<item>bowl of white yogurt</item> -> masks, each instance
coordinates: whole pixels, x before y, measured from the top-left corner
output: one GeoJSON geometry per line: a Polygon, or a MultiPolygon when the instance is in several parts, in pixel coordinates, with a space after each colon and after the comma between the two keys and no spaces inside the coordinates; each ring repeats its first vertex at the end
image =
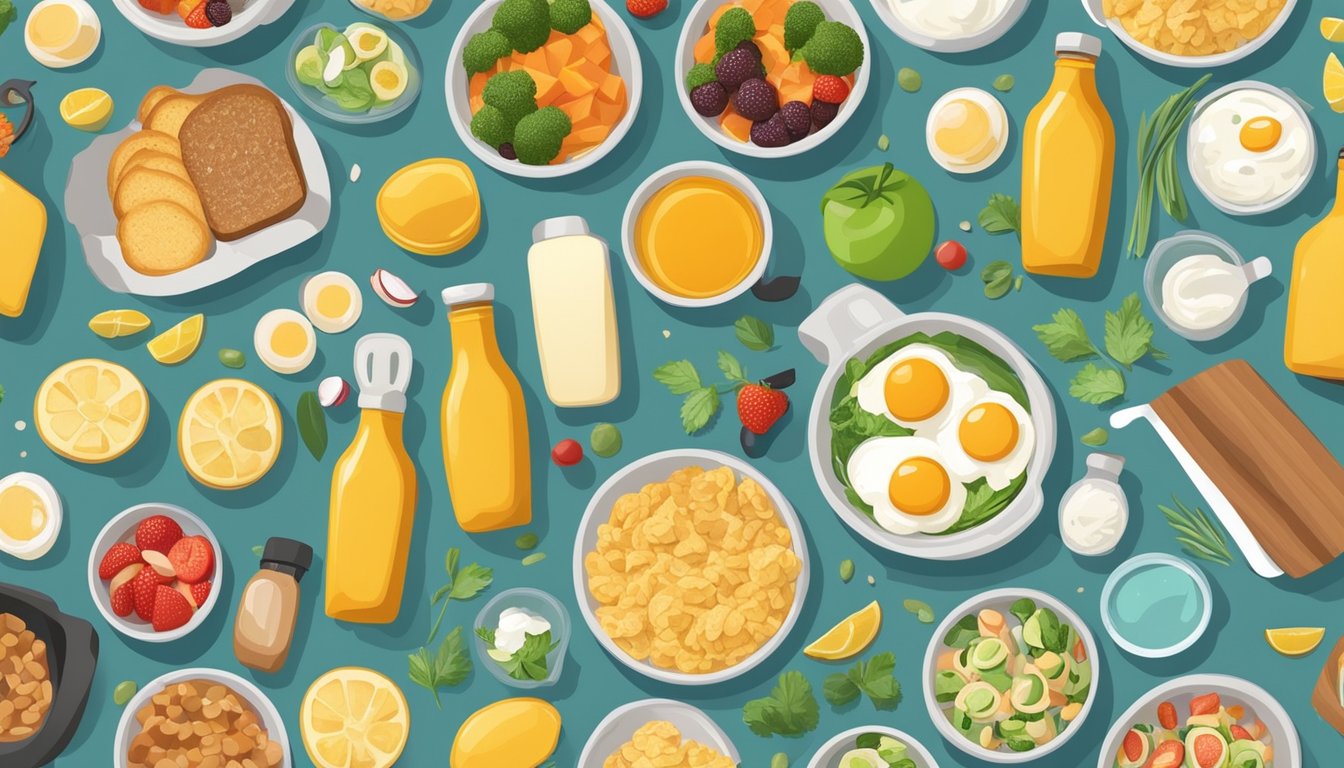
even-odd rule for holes
{"type": "Polygon", "coordinates": [[[524,689],[532,689],[556,684],[561,676],[570,636],[570,620],[567,610],[555,597],[541,590],[525,587],[505,590],[486,603],[478,615],[474,629],[480,661],[496,679],[508,686],[524,689]]]}
{"type": "Polygon", "coordinates": [[[1244,313],[1250,286],[1272,274],[1272,264],[1268,258],[1260,257],[1248,262],[1225,240],[1207,232],[1188,230],[1158,242],[1148,257],[1144,279],[1145,292],[1158,317],[1175,333],[1193,341],[1208,341],[1218,338],[1233,328],[1244,313]]]}
{"type": "Polygon", "coordinates": [[[957,53],[975,50],[989,45],[1000,38],[1018,22],[1030,0],[870,0],[878,15],[895,34],[910,44],[932,51],[944,53],[957,53]]]}

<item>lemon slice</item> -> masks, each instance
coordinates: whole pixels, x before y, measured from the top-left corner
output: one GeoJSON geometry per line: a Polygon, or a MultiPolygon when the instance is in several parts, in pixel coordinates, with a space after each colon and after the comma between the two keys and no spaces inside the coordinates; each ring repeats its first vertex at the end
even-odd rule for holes
{"type": "Polygon", "coordinates": [[[1303,656],[1310,653],[1320,645],[1325,633],[1325,628],[1298,627],[1289,628],[1265,629],[1265,636],[1268,643],[1274,650],[1283,655],[1291,657],[1303,656]]]}
{"type": "Polygon", "coordinates": [[[342,667],[327,672],[314,681],[305,694],[301,705],[300,722],[304,746],[311,760],[320,768],[387,768],[395,763],[406,745],[410,726],[409,708],[403,693],[392,680],[373,670],[357,667],[342,667]]]}
{"type": "Polygon", "coordinates": [[[1336,112],[1344,112],[1344,65],[1336,54],[1331,53],[1326,62],[1323,79],[1324,96],[1330,107],[1336,112]]]}
{"type": "Polygon", "coordinates": [[[843,660],[859,654],[875,639],[881,624],[881,608],[877,601],[873,601],[862,609],[852,614],[804,649],[805,655],[814,658],[828,660],[843,660]]]}
{"type": "Polygon", "coordinates": [[[132,335],[148,328],[151,323],[150,319],[142,313],[135,310],[124,309],[106,311],[96,315],[90,319],[88,326],[96,335],[109,339],[132,335]]]}
{"type": "Polygon", "coordinates": [[[273,398],[256,384],[239,379],[220,379],[205,384],[188,399],[179,422],[178,445],[180,458],[188,473],[199,482],[210,487],[227,490],[245,487],[257,481],[269,471],[279,454],[283,435],[279,409],[273,398]]]}
{"type": "Polygon", "coordinates": [[[189,358],[196,350],[203,336],[204,324],[204,314],[196,314],[184,320],[151,340],[146,346],[152,357],[161,364],[170,365],[178,364],[189,358]]]}
{"type": "Polygon", "coordinates": [[[1322,18],[1320,22],[1320,31],[1322,36],[1328,41],[1336,43],[1344,42],[1344,19],[1336,17],[1331,17],[1327,16],[1322,18]]]}
{"type": "Polygon", "coordinates": [[[69,125],[78,129],[93,132],[101,131],[109,123],[115,104],[108,93],[98,88],[81,88],[67,94],[60,103],[59,109],[62,119],[69,125]]]}
{"type": "Polygon", "coordinates": [[[127,369],[114,363],[97,359],[80,359],[69,362],[53,371],[38,389],[34,404],[34,422],[40,438],[57,454],[78,462],[101,463],[117,458],[135,445],[143,433],[148,417],[148,396],[143,384],[127,369]]]}

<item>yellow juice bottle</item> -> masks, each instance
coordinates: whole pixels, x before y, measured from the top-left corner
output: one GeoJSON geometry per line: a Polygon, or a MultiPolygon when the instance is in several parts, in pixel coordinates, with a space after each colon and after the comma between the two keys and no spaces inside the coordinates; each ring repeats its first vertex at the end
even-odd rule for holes
{"type": "Polygon", "coordinates": [[[1344,284],[1344,206],[1344,149],[1337,164],[1340,169],[1335,205],[1327,216],[1310,229],[1299,241],[1295,250],[1288,302],[1284,352],[1285,365],[1296,373],[1330,379],[1344,379],[1344,302],[1340,298],[1340,289],[1344,284]]]}
{"type": "Polygon", "coordinates": [[[442,401],[442,440],[447,481],[456,518],[465,532],[478,533],[526,525],[531,522],[531,487],[528,424],[521,386],[499,350],[495,333],[492,284],[478,283],[449,287],[441,293],[448,308],[454,358],[442,401]]]}
{"type": "Polygon", "coordinates": [[[1064,33],[1057,36],[1055,74],[1047,94],[1031,112],[1024,127],[1023,172],[1021,208],[1021,238],[1023,269],[1034,274],[1082,278],[1094,276],[1100,264],[1110,206],[1116,144],[1114,124],[1096,88],[1095,66],[1102,47],[1099,38],[1079,33],[1064,33]]]}
{"type": "Polygon", "coordinates": [[[360,422],[354,439],[337,462],[332,477],[326,569],[326,613],[333,618],[360,623],[390,623],[397,618],[401,601],[417,496],[416,471],[402,440],[407,388],[412,370],[411,348],[403,338],[390,334],[372,334],[362,337],[355,346],[355,374],[359,389],[360,422]]]}

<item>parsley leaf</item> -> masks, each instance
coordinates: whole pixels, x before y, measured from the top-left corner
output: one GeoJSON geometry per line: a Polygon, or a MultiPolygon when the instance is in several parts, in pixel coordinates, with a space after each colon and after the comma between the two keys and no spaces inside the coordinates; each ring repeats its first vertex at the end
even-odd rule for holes
{"type": "Polygon", "coordinates": [[[987,233],[992,235],[1005,234],[1011,232],[1021,232],[1021,216],[1020,207],[1016,200],[1010,195],[996,193],[991,195],[985,208],[979,213],[978,220],[981,228],[987,233]]]}
{"type": "Polygon", "coordinates": [[[775,339],[773,327],[768,323],[758,318],[749,315],[745,315],[736,321],[734,325],[736,337],[747,348],[754,351],[766,351],[772,348],[775,339]]]}
{"type": "Polygon", "coordinates": [[[815,729],[819,721],[819,707],[809,683],[801,673],[796,671],[787,671],[780,675],[776,685],[767,697],[748,701],[743,708],[743,720],[753,733],[765,737],[774,735],[799,736],[815,729]]]}
{"type": "Polygon", "coordinates": [[[745,370],[738,359],[727,351],[719,350],[717,361],[718,366],[728,380],[734,383],[741,383],[745,382],[745,370]]]}
{"type": "Polygon", "coordinates": [[[835,706],[841,706],[857,699],[861,692],[869,697],[876,709],[883,710],[895,709],[901,698],[901,686],[894,676],[895,656],[888,651],[876,655],[866,662],[858,661],[847,672],[834,674],[826,679],[823,690],[828,702],[835,706]]]}
{"type": "Polygon", "coordinates": [[[436,590],[431,597],[430,604],[435,605],[442,601],[443,605],[431,629],[426,645],[432,643],[437,635],[449,603],[453,600],[468,600],[474,597],[489,586],[494,578],[492,569],[473,563],[459,569],[460,550],[454,546],[448,550],[445,560],[445,567],[448,574],[448,583],[436,590]]]}
{"type": "Polygon", "coordinates": [[[1152,350],[1153,324],[1143,313],[1138,293],[1132,293],[1123,300],[1120,309],[1116,312],[1106,311],[1105,316],[1105,346],[1108,354],[1127,369],[1152,350]]]}
{"type": "Polygon", "coordinates": [[[1052,322],[1033,326],[1033,330],[1052,356],[1059,360],[1067,362],[1099,356],[1100,354],[1088,335],[1081,318],[1075,310],[1065,308],[1057,311],[1052,317],[1052,322]]]}
{"type": "Polygon", "coordinates": [[[1069,394],[1085,403],[1097,405],[1108,402],[1123,395],[1126,388],[1124,377],[1118,369],[1100,368],[1092,363],[1088,363],[1078,372],[1070,383],[1069,394]]]}
{"type": "Polygon", "coordinates": [[[694,391],[687,396],[682,405],[680,412],[683,428],[687,434],[692,434],[705,427],[720,407],[720,400],[718,391],[712,387],[704,387],[694,391]]]}
{"type": "Polygon", "coordinates": [[[440,688],[454,686],[463,682],[472,670],[472,662],[462,637],[462,629],[459,625],[446,635],[437,652],[431,657],[428,649],[423,647],[408,657],[409,675],[412,682],[429,690],[433,694],[437,707],[442,708],[438,693],[440,688]]]}
{"type": "Polygon", "coordinates": [[[537,635],[528,635],[522,647],[507,660],[498,662],[513,679],[537,681],[544,680],[548,674],[547,656],[559,646],[559,642],[552,642],[550,630],[537,635]]]}
{"type": "Polygon", "coordinates": [[[686,360],[679,360],[666,363],[653,371],[653,378],[664,385],[675,395],[688,394],[703,387],[698,374],[693,364],[686,360]]]}

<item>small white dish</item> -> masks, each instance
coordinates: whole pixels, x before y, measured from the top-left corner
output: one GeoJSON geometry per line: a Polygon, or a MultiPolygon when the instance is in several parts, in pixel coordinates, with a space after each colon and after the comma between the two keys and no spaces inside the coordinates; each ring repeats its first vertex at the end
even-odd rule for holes
{"type": "Polygon", "coordinates": [[[627,264],[638,281],[649,293],[665,303],[682,307],[707,307],[725,303],[743,294],[759,281],[766,271],[773,247],[773,225],[769,205],[757,186],[744,174],[726,165],[705,161],[686,161],[667,166],[655,172],[637,187],[627,204],[622,221],[622,247],[627,264]],[[635,231],[639,214],[656,193],[673,181],[692,176],[705,176],[727,182],[742,191],[751,201],[761,221],[763,231],[762,252],[754,268],[740,283],[724,293],[709,298],[689,298],[670,293],[653,281],[645,272],[638,255],[635,231]]]}
{"type": "Polygon", "coordinates": [[[978,173],[992,167],[1002,156],[1011,138],[1012,123],[1004,107],[997,97],[982,89],[970,87],[952,89],[939,98],[930,109],[926,123],[926,143],[931,158],[942,168],[950,173],[962,175],[978,173]],[[966,164],[958,164],[939,150],[936,143],[935,134],[938,128],[937,122],[938,114],[956,100],[970,101],[984,109],[992,122],[997,122],[1001,135],[994,137],[996,145],[989,154],[978,162],[966,164]]]}
{"type": "Polygon", "coordinates": [[[1156,243],[1147,258],[1144,274],[1144,289],[1150,305],[1165,325],[1180,336],[1195,341],[1209,341],[1225,335],[1239,322],[1244,313],[1251,288],[1257,282],[1270,276],[1272,272],[1272,263],[1267,257],[1259,257],[1247,263],[1236,249],[1223,239],[1209,233],[1195,230],[1188,230],[1177,234],[1156,243]],[[1163,284],[1167,274],[1178,262],[1191,256],[1212,254],[1229,263],[1239,266],[1245,271],[1248,286],[1235,310],[1223,323],[1208,329],[1190,329],[1175,322],[1164,310],[1163,284]]]}
{"type": "Polygon", "coordinates": [[[676,449],[649,455],[630,463],[612,475],[593,495],[578,526],[573,559],[574,588],[580,610],[589,629],[606,652],[620,663],[646,677],[666,683],[691,686],[712,685],[739,677],[762,663],[777,650],[796,625],[806,597],[810,575],[805,533],[797,513],[780,489],[751,464],[725,453],[699,449],[676,449]],[[598,603],[589,590],[584,559],[596,546],[599,527],[607,522],[617,499],[625,494],[637,492],[647,484],[666,481],[674,471],[697,465],[709,470],[725,466],[731,468],[739,478],[750,477],[762,487],[771,499],[782,522],[790,532],[793,550],[802,564],[795,585],[793,603],[779,630],[754,653],[735,666],[705,674],[689,674],[655,666],[646,659],[637,660],[625,653],[602,628],[596,617],[598,603]]]}
{"type": "Polygon", "coordinates": [[[541,166],[528,165],[502,157],[497,150],[475,137],[470,130],[472,115],[469,90],[470,80],[462,66],[463,50],[471,37],[490,28],[499,0],[487,0],[479,5],[462,26],[454,42],[447,62],[446,89],[449,117],[462,143],[481,161],[500,172],[518,177],[538,179],[563,177],[582,171],[594,165],[611,152],[627,135],[639,110],[643,87],[643,71],[639,50],[625,20],[602,0],[589,0],[593,13],[598,16],[605,30],[611,50],[613,72],[624,79],[627,93],[627,109],[606,140],[586,154],[561,163],[541,166]]]}
{"type": "Polygon", "coordinates": [[[1112,572],[1105,583],[1100,598],[1101,615],[1104,626],[1113,641],[1123,650],[1135,656],[1148,659],[1165,658],[1175,655],[1193,646],[1206,632],[1212,618],[1212,594],[1208,579],[1200,569],[1183,559],[1160,553],[1140,554],[1125,561],[1112,572]],[[1202,613],[1197,625],[1188,636],[1179,642],[1164,648],[1151,648],[1138,645],[1124,636],[1115,625],[1111,608],[1111,599],[1122,580],[1138,569],[1157,565],[1174,567],[1189,577],[1201,595],[1202,613]]]}
{"type": "Polygon", "coordinates": [[[886,726],[871,725],[849,729],[833,737],[823,744],[808,763],[807,768],[836,768],[839,760],[847,751],[854,748],[855,740],[860,736],[870,733],[876,733],[896,739],[908,747],[908,757],[915,762],[916,768],[938,768],[938,764],[928,750],[911,736],[903,731],[886,726]]]}
{"type": "Polygon", "coordinates": [[[102,27],[100,19],[91,5],[85,0],[42,0],[29,11],[24,26],[25,45],[30,56],[40,64],[52,69],[63,69],[81,64],[94,54],[101,42],[102,27]],[[77,14],[79,25],[74,36],[66,41],[59,50],[39,47],[32,37],[32,28],[38,15],[51,6],[66,6],[77,14]],[[64,55],[80,46],[84,48],[68,56],[64,55]]]}
{"type": "Polygon", "coordinates": [[[646,699],[624,705],[614,710],[599,723],[586,742],[577,764],[578,768],[601,768],[606,759],[627,742],[639,728],[651,721],[668,721],[676,727],[684,739],[693,740],[712,748],[731,759],[735,765],[741,761],[739,753],[724,731],[704,712],[691,705],[667,699],[646,699]]]}
{"type": "Polygon", "coordinates": [[[129,747],[139,728],[135,715],[152,697],[164,691],[168,686],[192,680],[205,680],[224,685],[246,699],[260,717],[270,740],[281,745],[284,755],[279,768],[293,768],[292,752],[284,722],[275,706],[265,694],[252,683],[237,675],[221,670],[209,668],[188,668],[169,672],[141,686],[135,696],[124,706],[115,736],[113,760],[114,768],[127,768],[129,747]]]}
{"type": "Polygon", "coordinates": [[[486,668],[498,680],[508,686],[521,689],[532,689],[554,685],[561,677],[571,634],[568,610],[552,595],[541,590],[528,587],[503,590],[489,600],[477,615],[473,629],[487,628],[493,630],[498,627],[500,614],[508,608],[520,608],[542,617],[551,625],[551,640],[559,645],[547,655],[548,673],[543,680],[521,680],[510,676],[500,664],[486,654],[491,648],[477,635],[474,641],[478,651],[478,663],[486,668]]]}
{"type": "Polygon", "coordinates": [[[1030,0],[1010,0],[997,19],[989,26],[974,34],[952,38],[937,38],[911,28],[893,11],[890,4],[894,0],[869,0],[879,17],[896,35],[906,42],[917,47],[940,53],[958,53],[976,50],[994,43],[1015,26],[1025,12],[1030,0]]]}
{"type": "Polygon", "coordinates": [[[181,16],[174,12],[167,14],[158,14],[141,7],[137,0],[111,0],[118,11],[134,26],[146,35],[167,42],[189,47],[213,47],[237,40],[258,27],[268,25],[279,20],[294,4],[295,0],[248,0],[242,11],[236,14],[229,23],[221,27],[198,29],[187,26],[181,16]]]}
{"type": "Polygon", "coordinates": [[[1280,32],[1295,8],[1298,0],[1287,0],[1279,14],[1260,36],[1230,51],[1207,56],[1180,56],[1155,49],[1137,40],[1120,24],[1105,15],[1104,0],[1082,0],[1082,4],[1089,17],[1099,26],[1106,27],[1126,46],[1141,56],[1155,62],[1173,67],[1208,69],[1233,63],[1253,54],[1280,32]]]}
{"type": "Polygon", "coordinates": [[[286,60],[286,79],[291,88],[304,104],[322,116],[339,123],[359,125],[377,123],[395,116],[410,108],[419,98],[423,76],[423,65],[418,51],[408,36],[391,23],[377,28],[387,36],[391,44],[400,48],[405,63],[407,75],[405,90],[400,96],[390,102],[363,112],[353,112],[344,110],[315,87],[300,82],[295,67],[296,59],[301,51],[313,44],[319,31],[325,29],[341,32],[349,28],[323,22],[309,27],[295,37],[286,60]]]}
{"type": "Polygon", "coordinates": [[[104,619],[116,630],[127,637],[149,643],[166,643],[185,637],[202,624],[216,606],[224,580],[225,563],[219,542],[204,521],[192,513],[178,506],[164,503],[145,503],[128,508],[112,518],[95,537],[88,559],[87,580],[92,599],[104,619]],[[112,609],[108,584],[99,577],[99,566],[104,555],[113,544],[120,542],[134,542],[135,527],[145,518],[160,514],[170,517],[180,525],[185,536],[203,536],[210,543],[214,557],[214,571],[210,578],[212,587],[203,605],[199,607],[189,621],[178,629],[158,633],[146,622],[140,620],[133,611],[128,617],[117,616],[112,609]]]}
{"type": "Polygon", "coordinates": [[[867,90],[871,66],[871,44],[861,17],[849,0],[816,0],[828,20],[841,22],[853,28],[863,42],[864,61],[853,74],[854,80],[850,93],[841,105],[837,115],[827,126],[783,147],[762,147],[750,142],[739,141],[721,130],[718,116],[704,117],[697,112],[684,85],[687,73],[695,63],[694,50],[697,41],[708,29],[709,20],[721,6],[731,4],[734,0],[697,0],[681,30],[676,52],[674,86],[680,103],[688,118],[704,136],[721,147],[746,156],[760,158],[781,158],[801,154],[821,145],[833,137],[855,113],[867,90]]]}

